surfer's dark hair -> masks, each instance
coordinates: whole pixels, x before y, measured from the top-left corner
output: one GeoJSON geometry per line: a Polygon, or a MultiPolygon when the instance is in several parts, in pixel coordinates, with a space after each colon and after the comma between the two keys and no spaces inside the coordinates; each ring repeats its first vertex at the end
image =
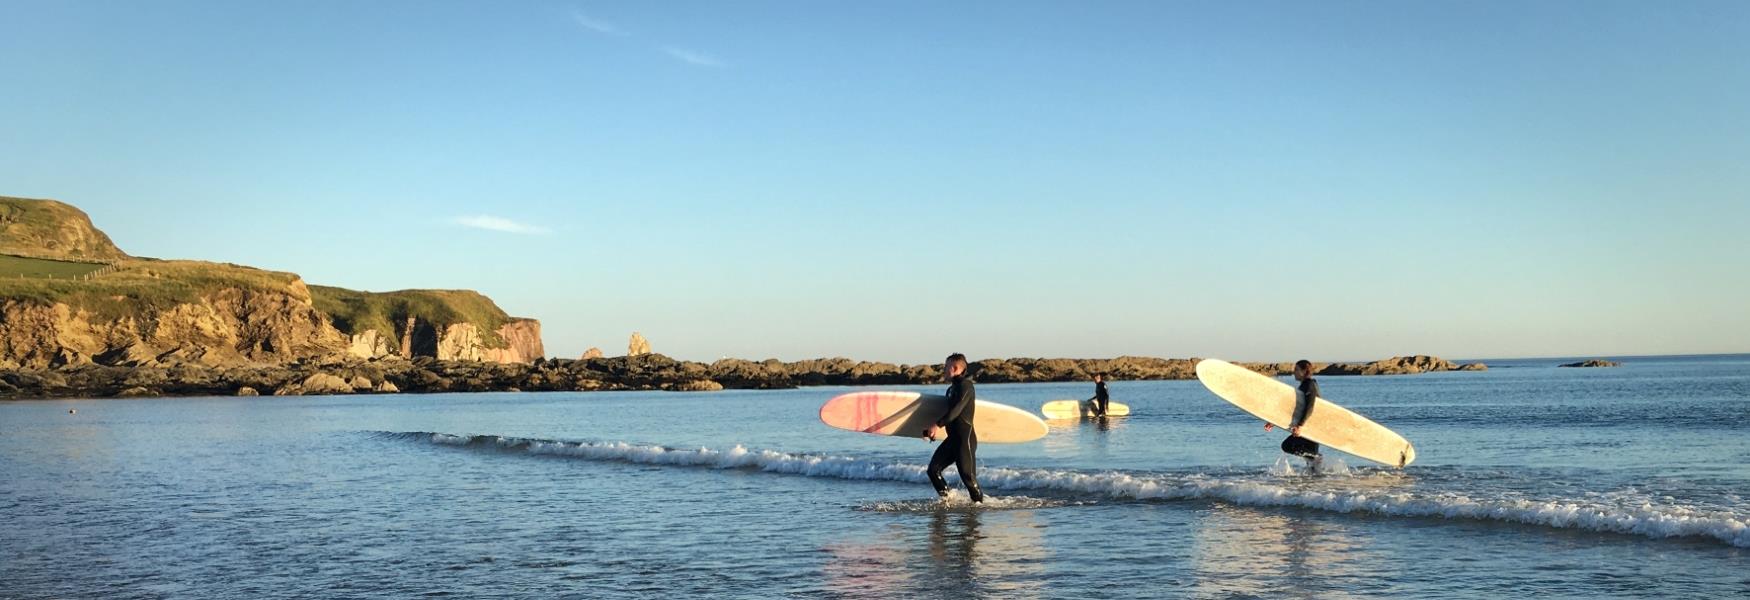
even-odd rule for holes
{"type": "Polygon", "coordinates": [[[1302,368],[1306,368],[1310,369],[1311,365],[1311,362],[1305,359],[1300,359],[1295,364],[1295,368],[1299,369],[1302,368]]]}
{"type": "Polygon", "coordinates": [[[946,363],[951,364],[955,363],[968,364],[967,358],[961,353],[952,353],[945,360],[946,363]]]}

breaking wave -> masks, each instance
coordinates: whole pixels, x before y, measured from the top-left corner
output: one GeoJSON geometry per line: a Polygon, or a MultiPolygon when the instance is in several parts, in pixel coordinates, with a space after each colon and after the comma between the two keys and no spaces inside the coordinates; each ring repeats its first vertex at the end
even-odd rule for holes
{"type": "MultiPolygon", "coordinates": [[[[1306,486],[1307,477],[1286,482],[1277,474],[1267,478],[1212,474],[1142,474],[1018,468],[981,468],[979,481],[987,493],[1032,491],[1081,495],[1092,494],[1119,500],[1209,500],[1247,506],[1304,508],[1341,513],[1504,522],[1556,528],[1639,535],[1651,538],[1712,538],[1740,548],[1750,548],[1750,516],[1735,511],[1701,508],[1634,498],[1543,499],[1488,496],[1483,492],[1415,490],[1407,486],[1359,489],[1306,486]]],[[[722,469],[742,469],[811,477],[927,483],[923,465],[840,456],[792,453],[735,446],[727,449],[677,448],[621,442],[557,441],[483,435],[457,435],[424,432],[382,433],[377,436],[443,445],[576,458],[585,460],[722,469]]],[[[1017,507],[1048,507],[1081,504],[1077,502],[1021,497],[1002,500],[1017,507]]],[[[910,511],[921,505],[887,503],[861,507],[873,511],[910,511]]],[[[1332,482],[1352,481],[1353,470],[1340,466],[1329,478],[1332,482]]]]}

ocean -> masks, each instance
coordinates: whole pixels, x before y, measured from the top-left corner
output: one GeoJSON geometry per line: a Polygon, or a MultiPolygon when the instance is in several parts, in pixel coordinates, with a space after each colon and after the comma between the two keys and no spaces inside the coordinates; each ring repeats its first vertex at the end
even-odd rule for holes
{"type": "MultiPolygon", "coordinates": [[[[922,474],[932,443],[831,430],[817,420],[818,405],[849,388],[699,393],[511,393],[316,397],[16,401],[0,406],[0,598],[523,597],[626,598],[888,598],[1741,597],[1750,593],[1750,442],[1739,429],[1750,415],[1750,355],[1624,358],[1617,369],[1556,369],[1565,359],[1491,360],[1489,372],[1320,378],[1324,395],[1403,434],[1417,445],[1418,461],[1401,471],[1333,453],[1317,473],[1279,454],[1277,433],[1190,381],[1110,383],[1114,400],[1132,405],[1132,417],[1055,423],[1042,441],[978,449],[986,505],[936,500],[922,474]]],[[[980,398],[1034,410],[1048,400],[1092,396],[1089,383],[979,385],[980,398]]]]}

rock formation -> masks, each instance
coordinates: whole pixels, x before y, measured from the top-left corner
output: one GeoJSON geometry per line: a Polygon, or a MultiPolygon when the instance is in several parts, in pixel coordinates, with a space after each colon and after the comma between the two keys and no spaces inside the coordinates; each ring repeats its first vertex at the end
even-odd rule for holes
{"type": "Polygon", "coordinates": [[[497,329],[496,333],[503,347],[482,347],[482,359],[490,362],[509,363],[531,363],[545,356],[544,345],[542,341],[539,321],[533,319],[514,318],[497,329]]]}
{"type": "Polygon", "coordinates": [[[627,356],[632,357],[647,355],[652,353],[651,347],[647,340],[638,332],[634,331],[631,335],[628,347],[627,356]]]}
{"type": "Polygon", "coordinates": [[[158,311],[118,318],[63,303],[47,304],[30,300],[0,299],[0,368],[39,368],[71,365],[94,361],[112,365],[133,366],[187,362],[211,365],[246,362],[286,362],[307,358],[340,354],[347,342],[299,293],[302,284],[278,290],[217,289],[193,301],[158,311]]]}
{"type": "Polygon", "coordinates": [[[1611,367],[1616,367],[1621,365],[1621,363],[1600,359],[1592,359],[1584,361],[1559,365],[1559,367],[1570,368],[1588,368],[1611,367]]]}
{"type": "MultiPolygon", "coordinates": [[[[836,358],[796,361],[724,359],[709,364],[676,360],[657,353],[631,357],[596,358],[587,360],[543,359],[528,363],[439,360],[433,357],[304,361],[291,363],[207,366],[192,364],[162,364],[122,367],[86,363],[53,369],[19,369],[0,372],[0,398],[107,397],[123,394],[182,395],[234,395],[250,390],[273,390],[276,395],[501,391],[539,391],[777,389],[809,385],[931,385],[939,383],[940,365],[901,365],[836,358]]],[[[1084,381],[1093,373],[1105,373],[1116,379],[1192,379],[1197,359],[1122,357],[1113,359],[988,359],[972,363],[974,376],[985,382],[1084,381]]],[[[1410,357],[1350,365],[1324,365],[1320,372],[1385,374],[1415,368],[1444,368],[1448,362],[1410,357]]],[[[1266,374],[1283,375],[1292,369],[1292,362],[1247,365],[1266,374]]]]}
{"type": "Polygon", "coordinates": [[[391,344],[389,338],[375,328],[356,335],[351,335],[348,350],[349,355],[360,358],[373,358],[397,355],[400,349],[391,344]]]}
{"type": "Polygon", "coordinates": [[[601,349],[597,347],[591,347],[585,351],[581,357],[582,360],[586,360],[604,357],[601,349]]]}

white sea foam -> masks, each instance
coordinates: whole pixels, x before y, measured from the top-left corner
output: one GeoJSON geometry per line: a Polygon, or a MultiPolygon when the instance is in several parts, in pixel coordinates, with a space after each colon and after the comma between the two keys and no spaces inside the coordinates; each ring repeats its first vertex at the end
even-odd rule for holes
{"type": "MultiPolygon", "coordinates": [[[[1737,547],[1750,548],[1750,516],[1739,512],[1688,507],[1677,502],[1593,497],[1582,499],[1534,499],[1473,496],[1465,492],[1416,490],[1398,486],[1387,489],[1343,489],[1339,486],[1316,487],[1317,479],[1294,478],[1293,486],[1283,480],[1197,474],[1177,475],[1006,468],[980,469],[980,482],[988,494],[1029,490],[1102,495],[1114,499],[1165,500],[1213,500],[1241,505],[1295,507],[1344,513],[1479,520],[1640,535],[1653,538],[1691,537],[1716,539],[1737,547]]],[[[590,460],[727,469],[754,469],[766,472],[846,479],[927,482],[922,465],[832,456],[789,453],[736,446],[723,451],[709,448],[683,449],[619,442],[567,442],[497,437],[418,433],[390,435],[447,445],[482,446],[533,454],[577,457],[590,460]]],[[[1338,463],[1320,469],[1335,482],[1346,481],[1351,469],[1338,463]]]]}

